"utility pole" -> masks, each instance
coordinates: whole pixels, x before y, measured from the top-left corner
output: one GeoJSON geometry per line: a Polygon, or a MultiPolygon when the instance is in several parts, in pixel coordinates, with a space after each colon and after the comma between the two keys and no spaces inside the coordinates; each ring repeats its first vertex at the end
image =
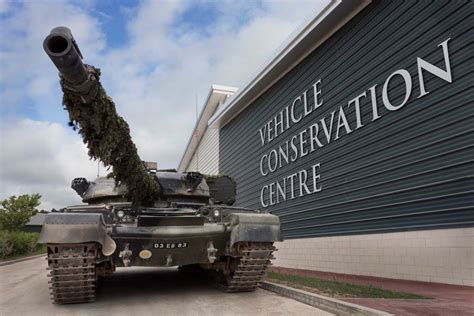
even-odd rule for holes
{"type": "Polygon", "coordinates": [[[198,100],[197,102],[198,97],[196,93],[195,98],[195,103],[196,121],[196,128],[195,132],[196,142],[196,171],[199,172],[199,139],[198,120],[198,100]]]}

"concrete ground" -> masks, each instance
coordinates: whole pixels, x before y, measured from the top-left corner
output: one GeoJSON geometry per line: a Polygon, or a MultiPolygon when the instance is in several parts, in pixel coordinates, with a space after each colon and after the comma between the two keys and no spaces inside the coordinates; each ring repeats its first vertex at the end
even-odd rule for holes
{"type": "Polygon", "coordinates": [[[250,315],[333,315],[326,312],[282,296],[260,289],[255,292],[243,293],[224,293],[213,287],[211,283],[201,279],[186,277],[175,269],[153,268],[121,268],[104,282],[98,293],[97,301],[93,303],[66,305],[54,305],[50,303],[46,272],[46,260],[42,257],[0,267],[0,315],[115,315],[250,315]]]}

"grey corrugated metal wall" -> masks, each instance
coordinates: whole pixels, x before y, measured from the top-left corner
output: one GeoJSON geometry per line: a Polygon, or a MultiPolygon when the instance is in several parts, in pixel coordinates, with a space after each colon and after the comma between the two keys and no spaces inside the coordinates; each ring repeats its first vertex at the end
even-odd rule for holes
{"type": "MultiPolygon", "coordinates": [[[[260,208],[260,191],[264,185],[319,162],[323,191],[270,206],[270,210],[281,217],[284,235],[288,238],[432,228],[474,226],[474,156],[473,25],[473,1],[437,1],[374,1],[228,124],[220,130],[220,172],[234,176],[238,184],[237,203],[243,206],[260,208]],[[338,108],[376,83],[379,108],[381,118],[371,123],[372,113],[367,102],[362,103],[362,119],[367,125],[323,147],[265,177],[260,174],[259,163],[262,156],[305,128],[338,108]],[[258,130],[319,78],[322,79],[322,94],[325,104],[270,143],[262,146],[258,130]],[[386,79],[394,71],[402,68],[408,70],[413,80],[413,91],[406,105],[398,111],[388,112],[382,104],[381,89],[386,79]],[[420,91],[416,64],[418,56],[445,70],[442,48],[437,45],[448,39],[453,82],[449,83],[426,72],[424,74],[426,86],[432,92],[417,100],[420,91]]],[[[401,80],[393,80],[390,85],[390,98],[400,103],[405,93],[401,80]]],[[[355,126],[354,107],[344,107],[351,128],[355,126]]],[[[313,97],[310,88],[308,99],[313,97]]]]}

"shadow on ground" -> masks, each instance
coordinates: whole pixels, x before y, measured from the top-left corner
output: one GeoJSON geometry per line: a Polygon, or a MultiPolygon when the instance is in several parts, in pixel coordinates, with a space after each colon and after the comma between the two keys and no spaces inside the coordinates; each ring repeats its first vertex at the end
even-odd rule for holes
{"type": "Polygon", "coordinates": [[[186,295],[198,292],[220,292],[216,286],[212,278],[201,275],[195,275],[181,272],[176,268],[119,268],[115,273],[101,280],[99,284],[97,295],[97,299],[101,301],[106,301],[112,299],[118,299],[125,298],[130,299],[137,298],[152,297],[156,298],[163,294],[169,295],[171,294],[186,295]]]}

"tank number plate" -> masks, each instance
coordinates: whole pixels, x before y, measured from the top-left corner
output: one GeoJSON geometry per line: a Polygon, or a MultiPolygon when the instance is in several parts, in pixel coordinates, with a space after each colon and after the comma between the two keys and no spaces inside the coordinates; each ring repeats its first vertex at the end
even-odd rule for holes
{"type": "Polygon", "coordinates": [[[157,249],[167,249],[182,248],[186,248],[188,247],[188,243],[186,242],[180,242],[176,243],[154,243],[154,248],[157,249]]]}

